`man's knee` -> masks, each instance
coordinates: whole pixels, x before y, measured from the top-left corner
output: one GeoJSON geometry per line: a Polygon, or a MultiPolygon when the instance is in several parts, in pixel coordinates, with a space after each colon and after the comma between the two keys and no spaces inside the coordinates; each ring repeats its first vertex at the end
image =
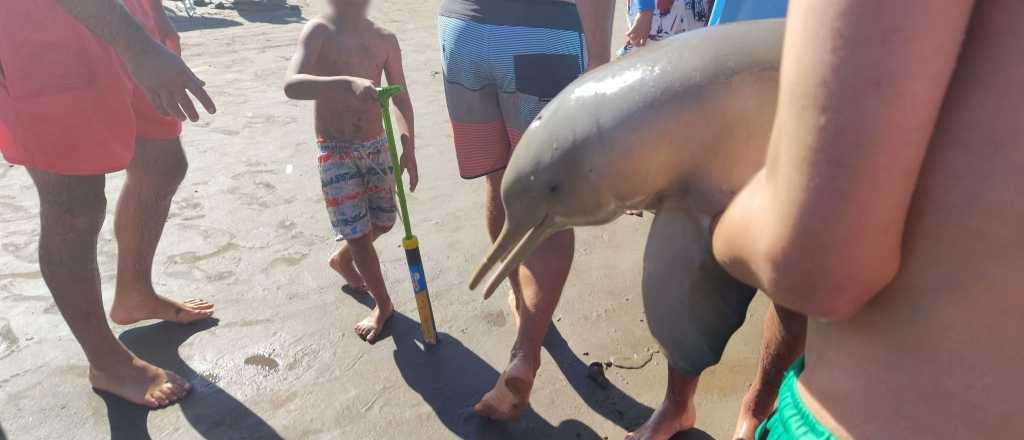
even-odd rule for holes
{"type": "Polygon", "coordinates": [[[160,180],[160,186],[170,189],[176,189],[186,176],[189,164],[179,139],[161,140],[138,139],[137,142],[135,156],[129,170],[129,174],[136,174],[135,178],[140,177],[160,180]]]}
{"type": "Polygon", "coordinates": [[[71,236],[96,235],[102,226],[106,213],[106,198],[104,192],[104,176],[71,177],[38,172],[31,172],[39,193],[40,203],[40,215],[43,228],[47,234],[66,235],[71,236]]]}

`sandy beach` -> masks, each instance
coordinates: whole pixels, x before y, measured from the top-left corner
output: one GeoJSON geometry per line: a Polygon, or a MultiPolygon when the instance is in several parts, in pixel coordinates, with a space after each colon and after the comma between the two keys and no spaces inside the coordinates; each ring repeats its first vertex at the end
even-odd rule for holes
{"type": "MultiPolygon", "coordinates": [[[[199,8],[200,17],[184,17],[179,3],[166,3],[182,36],[185,57],[217,102],[219,113],[186,126],[183,137],[191,169],[173,204],[154,269],[158,292],[178,298],[203,297],[217,304],[217,318],[192,327],[158,323],[113,327],[123,342],[147,360],[181,374],[194,384],[193,394],[181,404],[153,412],[93,393],[87,381],[87,362],[48,294],[37,265],[38,199],[26,171],[0,162],[0,389],[0,425],[8,439],[432,439],[617,439],[641,424],[662,401],[666,365],[644,323],[640,293],[641,256],[651,218],[624,217],[612,225],[578,230],[575,264],[551,330],[532,400],[533,408],[522,421],[509,424],[484,421],[471,412],[473,403],[494,384],[514,339],[514,323],[502,293],[488,301],[466,287],[470,275],[489,245],[483,222],[483,182],[459,179],[441,83],[436,24],[437,0],[377,0],[371,17],[398,34],[416,113],[421,187],[409,197],[412,222],[418,234],[442,343],[424,351],[398,228],[377,242],[385,276],[397,309],[389,337],[371,347],[357,338],[351,327],[366,314],[368,301],[341,293],[341,280],[325,263],[336,247],[323,204],[315,163],[312,104],[287,100],[281,89],[285,69],[304,21],[325,9],[324,0],[302,0],[285,7],[199,8]],[[608,368],[605,388],[587,378],[587,364],[633,355],[651,361],[639,369],[608,368]]],[[[721,363],[704,374],[697,396],[699,429],[676,437],[682,439],[730,438],[742,396],[754,375],[765,300],[759,296],[721,363]]],[[[107,178],[108,214],[98,247],[106,308],[112,302],[117,248],[113,236],[113,207],[124,177],[122,172],[107,178]]],[[[616,17],[615,43],[625,31],[622,17],[616,17]]]]}

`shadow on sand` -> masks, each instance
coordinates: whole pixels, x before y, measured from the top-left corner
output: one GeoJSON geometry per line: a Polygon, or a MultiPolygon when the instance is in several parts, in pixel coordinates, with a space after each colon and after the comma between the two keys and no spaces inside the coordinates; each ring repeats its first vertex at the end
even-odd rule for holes
{"type": "MultiPolygon", "coordinates": [[[[164,322],[128,330],[121,334],[120,340],[139,357],[153,364],[181,375],[193,385],[192,393],[181,403],[168,409],[179,408],[197,433],[207,439],[242,438],[267,439],[281,439],[277,432],[261,418],[233,396],[192,369],[178,354],[179,347],[193,335],[218,325],[217,319],[210,319],[193,325],[185,326],[164,322]]],[[[112,440],[151,439],[146,423],[150,410],[130,403],[106,393],[98,393],[106,403],[112,440]]]]}
{"type": "Polygon", "coordinates": [[[209,29],[217,29],[241,26],[242,22],[225,18],[208,16],[204,16],[201,12],[195,16],[190,17],[182,15],[178,12],[165,6],[165,12],[172,22],[176,30],[181,33],[198,30],[209,29]]]}
{"type": "Polygon", "coordinates": [[[208,29],[218,29],[242,26],[245,22],[274,24],[279,25],[298,23],[303,23],[307,21],[303,15],[300,7],[296,5],[287,5],[271,2],[242,2],[236,1],[230,5],[228,9],[236,11],[242,21],[227,18],[214,16],[207,11],[214,11],[208,8],[199,8],[197,14],[191,17],[183,15],[177,10],[165,6],[165,11],[179,33],[208,29]]]}
{"type": "Polygon", "coordinates": [[[301,8],[296,5],[281,4],[272,0],[266,1],[242,1],[236,0],[233,7],[241,17],[247,21],[255,23],[282,24],[304,23],[307,20],[303,17],[301,8]]]}
{"type": "MultiPolygon", "coordinates": [[[[456,339],[447,333],[439,333],[440,343],[434,347],[424,348],[419,323],[396,311],[391,320],[387,335],[395,341],[396,349],[393,355],[404,381],[419,394],[452,433],[462,439],[600,439],[605,438],[579,420],[566,420],[555,426],[531,409],[517,423],[496,422],[477,416],[471,407],[496,383],[500,373],[456,339]]],[[[573,352],[556,328],[552,327],[545,341],[545,346],[573,387],[593,410],[626,429],[637,427],[649,417],[653,410],[631,398],[613,385],[607,389],[602,389],[586,378],[587,367],[573,352]]],[[[696,440],[713,439],[701,431],[695,430],[673,438],[676,440],[696,440]]],[[[353,297],[367,307],[372,307],[372,300],[367,297],[353,297]]]]}

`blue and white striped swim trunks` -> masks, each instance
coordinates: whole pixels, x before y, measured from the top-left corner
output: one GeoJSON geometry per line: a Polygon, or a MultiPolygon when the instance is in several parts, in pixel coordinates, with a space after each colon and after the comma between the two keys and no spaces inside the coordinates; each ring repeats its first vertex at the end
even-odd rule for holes
{"type": "Polygon", "coordinates": [[[574,4],[556,0],[444,0],[438,21],[442,53],[445,92],[454,134],[454,141],[461,175],[465,178],[475,178],[503,169],[507,164],[513,148],[525,130],[548,101],[586,70],[585,44],[579,16],[574,4]]]}

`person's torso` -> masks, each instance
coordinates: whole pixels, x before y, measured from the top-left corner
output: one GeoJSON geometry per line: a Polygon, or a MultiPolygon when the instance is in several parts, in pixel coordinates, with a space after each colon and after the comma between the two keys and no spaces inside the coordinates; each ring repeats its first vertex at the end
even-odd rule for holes
{"type": "Polygon", "coordinates": [[[1024,389],[1024,352],[1020,338],[1024,335],[1024,199],[1024,63],[1019,46],[1024,37],[1024,4],[1016,0],[979,1],[925,161],[908,220],[901,267],[896,279],[851,320],[837,323],[811,323],[808,334],[806,370],[801,378],[802,398],[821,421],[840,436],[869,439],[946,438],[1008,439],[1024,437],[1024,419],[1017,415],[1024,389]]]}
{"type": "MultiPolygon", "coordinates": [[[[378,87],[381,83],[382,74],[388,55],[388,47],[384,38],[371,23],[366,30],[350,30],[335,28],[332,36],[324,42],[315,64],[316,74],[320,76],[350,76],[372,80],[378,87]]],[[[344,98],[338,97],[333,99],[317,99],[315,106],[316,133],[318,138],[340,141],[361,141],[379,137],[382,132],[382,123],[380,110],[376,102],[369,103],[353,98],[344,98]]]]}

